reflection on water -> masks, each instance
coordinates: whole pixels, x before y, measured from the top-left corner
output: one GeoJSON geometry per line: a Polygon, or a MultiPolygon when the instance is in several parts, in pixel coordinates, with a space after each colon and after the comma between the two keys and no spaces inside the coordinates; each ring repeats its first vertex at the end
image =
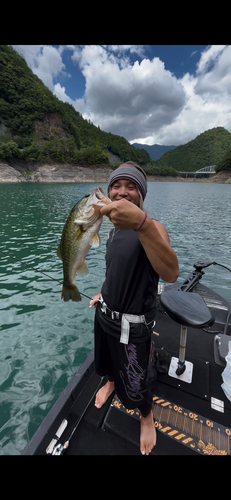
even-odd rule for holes
{"type": "MultiPolygon", "coordinates": [[[[93,184],[39,184],[23,183],[17,184],[0,185],[0,225],[1,229],[0,252],[1,335],[0,340],[0,454],[20,454],[33,434],[70,379],[93,348],[93,327],[94,311],[89,308],[89,300],[83,297],[81,303],[61,302],[61,285],[36,271],[40,270],[62,282],[62,264],[56,254],[65,221],[73,205],[84,195],[97,186],[93,184]]],[[[230,185],[198,183],[164,183],[149,183],[145,205],[149,215],[161,221],[169,232],[171,243],[178,256],[181,274],[179,279],[183,280],[192,269],[193,263],[199,259],[214,260],[230,267],[231,217],[230,185]]],[[[105,247],[107,235],[112,226],[105,216],[100,232],[102,248],[90,250],[87,260],[90,275],[81,280],[77,277],[79,290],[90,296],[95,295],[101,288],[105,272],[105,247]]],[[[231,301],[231,274],[220,268],[213,266],[207,269],[203,282],[231,301]]],[[[106,192],[106,184],[101,182],[101,186],[106,192]]]]}

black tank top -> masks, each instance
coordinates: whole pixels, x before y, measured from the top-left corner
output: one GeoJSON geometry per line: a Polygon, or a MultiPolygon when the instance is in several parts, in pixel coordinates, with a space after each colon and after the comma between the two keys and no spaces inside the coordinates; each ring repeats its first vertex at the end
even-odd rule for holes
{"type": "MultiPolygon", "coordinates": [[[[159,276],[154,270],[148,259],[136,233],[132,230],[119,230],[115,228],[110,233],[106,246],[106,278],[101,291],[104,300],[111,310],[129,314],[141,315],[144,314],[148,323],[155,318],[156,308],[156,298],[158,287],[159,276]]],[[[109,319],[111,331],[112,335],[114,330],[120,331],[119,325],[109,319]]],[[[108,324],[108,318],[101,314],[99,314],[104,324],[108,324]]],[[[134,328],[140,328],[140,325],[134,325],[134,328]]]]}

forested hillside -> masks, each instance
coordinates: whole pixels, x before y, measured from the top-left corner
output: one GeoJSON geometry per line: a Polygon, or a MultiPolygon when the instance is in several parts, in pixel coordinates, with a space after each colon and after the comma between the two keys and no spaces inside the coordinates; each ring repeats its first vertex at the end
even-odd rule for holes
{"type": "Polygon", "coordinates": [[[165,175],[178,175],[178,171],[192,172],[209,165],[217,165],[217,170],[230,169],[231,134],[221,126],[204,132],[188,143],[165,153],[159,160],[152,161],[147,151],[143,149],[136,148],[123,137],[105,132],[81,116],[70,104],[64,103],[57,98],[53,94],[31,70],[21,56],[9,46],[0,45],[0,160],[42,163],[54,163],[78,165],[110,165],[109,157],[110,153],[117,155],[119,161],[125,161],[132,160],[145,168],[148,174],[165,175]]]}
{"type": "Polygon", "coordinates": [[[169,168],[170,167],[178,171],[193,172],[207,166],[216,165],[227,153],[231,148],[231,135],[227,130],[222,127],[218,127],[206,131],[198,136],[193,140],[184,145],[179,146],[172,150],[167,152],[159,159],[153,162],[151,169],[153,172],[161,167],[169,168]]]}
{"type": "Polygon", "coordinates": [[[97,127],[83,118],[71,105],[59,101],[27,65],[24,59],[10,47],[1,45],[0,52],[0,158],[7,160],[11,158],[27,161],[53,161],[63,163],[67,162],[79,164],[109,164],[109,158],[107,151],[120,156],[121,161],[132,160],[142,165],[147,164],[150,160],[149,154],[144,150],[136,150],[125,138],[102,131],[97,127]]]}
{"type": "Polygon", "coordinates": [[[217,163],[216,168],[216,172],[219,172],[223,170],[227,171],[231,171],[231,150],[229,150],[223,158],[217,163]]]}

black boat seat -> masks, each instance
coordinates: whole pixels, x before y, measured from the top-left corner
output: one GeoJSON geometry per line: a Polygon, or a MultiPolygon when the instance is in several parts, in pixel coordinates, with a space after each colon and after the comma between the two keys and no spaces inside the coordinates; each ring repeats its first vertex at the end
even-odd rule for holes
{"type": "Polygon", "coordinates": [[[185,355],[186,351],[187,327],[196,328],[202,328],[210,326],[214,323],[214,319],[209,309],[201,296],[195,293],[182,291],[172,288],[165,290],[160,296],[160,302],[162,306],[168,314],[173,320],[181,325],[180,342],[178,366],[175,372],[177,377],[183,374],[186,369],[185,355]]]}
{"type": "Polygon", "coordinates": [[[160,296],[160,300],[161,304],[171,318],[176,322],[180,324],[188,327],[197,328],[201,328],[205,327],[210,326],[214,323],[214,319],[209,309],[201,296],[195,293],[185,292],[173,289],[165,290],[160,296]]]}

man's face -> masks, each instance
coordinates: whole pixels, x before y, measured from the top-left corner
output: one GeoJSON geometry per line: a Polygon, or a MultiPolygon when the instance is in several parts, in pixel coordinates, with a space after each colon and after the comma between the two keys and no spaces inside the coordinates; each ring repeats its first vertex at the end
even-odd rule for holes
{"type": "Polygon", "coordinates": [[[111,201],[118,201],[122,199],[126,199],[131,202],[138,206],[139,206],[140,197],[139,194],[137,185],[132,181],[130,180],[120,179],[122,180],[117,180],[112,184],[109,195],[111,201]]]}

